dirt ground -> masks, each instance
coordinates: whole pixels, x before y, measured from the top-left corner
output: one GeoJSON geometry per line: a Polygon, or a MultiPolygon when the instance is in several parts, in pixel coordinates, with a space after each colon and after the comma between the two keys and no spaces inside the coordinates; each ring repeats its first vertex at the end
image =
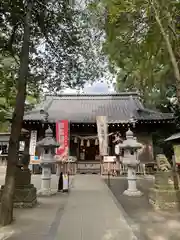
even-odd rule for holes
{"type": "MultiPolygon", "coordinates": [[[[153,186],[153,178],[142,178],[137,180],[137,185],[139,190],[140,190],[145,194],[141,197],[129,197],[123,195],[123,191],[127,189],[127,179],[124,177],[120,178],[110,178],[110,184],[109,188],[110,188],[117,201],[116,202],[118,206],[123,208],[125,216],[137,237],[142,240],[180,240],[180,212],[172,212],[155,211],[149,203],[148,196],[149,188],[153,186]]],[[[104,181],[108,184],[107,179],[104,181]]]]}

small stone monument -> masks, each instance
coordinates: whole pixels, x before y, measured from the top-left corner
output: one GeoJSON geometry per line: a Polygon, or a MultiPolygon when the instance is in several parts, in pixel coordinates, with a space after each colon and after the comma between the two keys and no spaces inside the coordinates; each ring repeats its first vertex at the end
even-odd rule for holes
{"type": "Polygon", "coordinates": [[[55,148],[59,147],[59,144],[55,141],[53,137],[53,133],[50,127],[45,131],[45,138],[40,141],[37,143],[37,147],[43,148],[42,149],[41,160],[42,174],[42,178],[41,176],[42,181],[41,184],[41,188],[38,192],[38,195],[43,196],[50,196],[56,193],[51,190],[51,168],[53,163],[54,165],[56,161],[54,157],[55,155],[55,148]]]}
{"type": "Polygon", "coordinates": [[[136,169],[139,163],[138,159],[137,152],[138,149],[142,148],[142,144],[136,141],[138,140],[133,136],[133,132],[129,129],[126,133],[126,140],[122,141],[124,142],[118,145],[121,147],[119,148],[124,149],[124,156],[122,159],[123,164],[128,166],[128,177],[127,175],[128,182],[128,189],[124,191],[123,195],[134,196],[141,196],[143,195],[142,192],[137,189],[136,178],[136,169]]]}
{"type": "Polygon", "coordinates": [[[159,154],[156,159],[158,168],[157,174],[156,172],[155,177],[155,182],[154,187],[149,190],[149,201],[155,209],[167,210],[170,209],[177,209],[179,208],[180,200],[180,190],[174,188],[173,179],[173,173],[171,169],[171,166],[168,161],[164,154],[159,154]]]}
{"type": "MultiPolygon", "coordinates": [[[[33,207],[37,202],[37,193],[36,189],[32,183],[31,185],[31,175],[30,171],[28,167],[30,159],[29,153],[25,152],[24,153],[21,158],[16,167],[15,182],[15,189],[14,198],[13,203],[14,201],[14,207],[26,208],[33,207]]],[[[2,192],[4,188],[4,186],[1,186],[0,197],[2,196],[2,192]]]]}
{"type": "MultiPolygon", "coordinates": [[[[14,207],[26,208],[33,207],[37,202],[37,191],[33,184],[31,184],[31,173],[28,167],[29,165],[30,160],[29,149],[29,138],[28,131],[24,129],[23,128],[21,132],[21,136],[20,140],[23,140],[25,144],[24,149],[20,149],[19,156],[21,151],[24,151],[18,161],[17,166],[16,164],[15,183],[15,189],[13,203],[14,201],[14,207]]],[[[4,187],[5,186],[1,186],[0,194],[0,198],[1,198],[4,187]]]]}

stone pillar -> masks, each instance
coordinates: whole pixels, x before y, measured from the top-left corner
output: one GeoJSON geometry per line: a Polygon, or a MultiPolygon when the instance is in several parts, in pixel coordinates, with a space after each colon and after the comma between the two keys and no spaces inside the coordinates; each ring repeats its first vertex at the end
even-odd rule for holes
{"type": "Polygon", "coordinates": [[[41,187],[41,195],[50,195],[52,194],[51,189],[51,165],[49,164],[42,164],[42,175],[41,180],[42,178],[41,187]]]}

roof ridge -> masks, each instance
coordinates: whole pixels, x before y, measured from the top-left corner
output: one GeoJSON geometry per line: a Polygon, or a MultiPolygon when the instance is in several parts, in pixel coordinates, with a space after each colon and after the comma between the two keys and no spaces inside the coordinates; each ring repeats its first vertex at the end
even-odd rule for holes
{"type": "Polygon", "coordinates": [[[51,94],[53,95],[49,94],[45,95],[45,98],[50,97],[82,97],[80,96],[84,97],[86,96],[88,97],[93,96],[97,97],[98,96],[135,96],[139,97],[141,95],[137,92],[121,92],[117,93],[80,93],[82,94],[76,93],[68,93],[70,94],[65,93],[59,94],[51,94]]]}

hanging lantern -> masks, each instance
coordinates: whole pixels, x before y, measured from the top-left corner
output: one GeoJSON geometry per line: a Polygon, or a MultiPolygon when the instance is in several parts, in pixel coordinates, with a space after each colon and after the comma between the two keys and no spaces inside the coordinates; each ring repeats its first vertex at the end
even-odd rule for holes
{"type": "Polygon", "coordinates": [[[74,143],[77,143],[77,137],[74,138],[74,143]]]}
{"type": "Polygon", "coordinates": [[[98,145],[98,139],[95,140],[95,145],[98,145]]]}
{"type": "Polygon", "coordinates": [[[91,141],[87,140],[87,147],[90,147],[90,142],[91,141]]]}
{"type": "Polygon", "coordinates": [[[80,145],[83,146],[84,146],[84,140],[82,138],[81,141],[80,145]]]}

